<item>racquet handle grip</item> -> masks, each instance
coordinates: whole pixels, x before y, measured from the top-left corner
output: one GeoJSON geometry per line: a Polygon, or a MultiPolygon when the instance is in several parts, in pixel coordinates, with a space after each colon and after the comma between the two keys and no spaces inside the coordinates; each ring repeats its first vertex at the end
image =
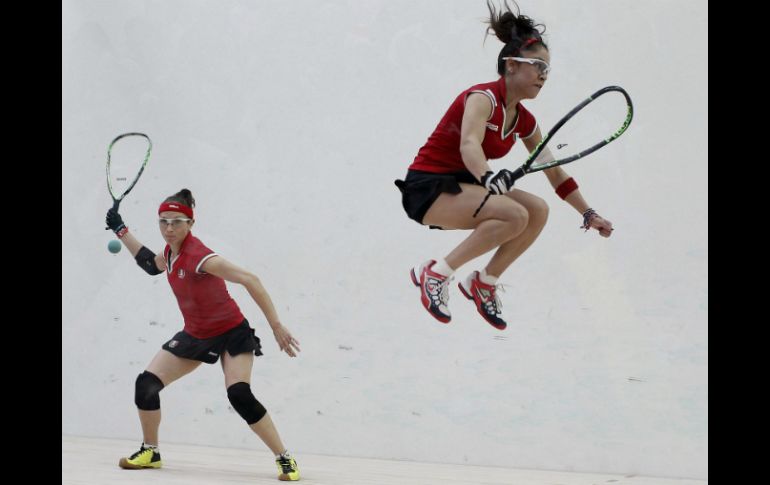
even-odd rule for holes
{"type": "Polygon", "coordinates": [[[519,167],[511,173],[510,177],[512,182],[517,180],[525,175],[526,173],[523,167],[519,167]]]}

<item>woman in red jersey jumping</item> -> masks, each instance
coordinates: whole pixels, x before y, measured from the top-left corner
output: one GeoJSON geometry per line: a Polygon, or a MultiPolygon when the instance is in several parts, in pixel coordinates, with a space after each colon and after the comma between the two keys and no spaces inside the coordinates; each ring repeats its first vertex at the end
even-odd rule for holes
{"type": "MultiPolygon", "coordinates": [[[[475,304],[477,310],[488,323],[501,331],[507,327],[496,292],[497,279],[538,237],[547,220],[548,206],[542,198],[513,187],[510,171],[504,169],[494,174],[487,160],[501,158],[509,152],[517,139],[521,139],[530,153],[543,138],[534,116],[521,104],[521,100],[534,99],[545,85],[550,72],[550,53],[543,39],[544,27],[518,12],[514,13],[507,5],[498,11],[489,3],[489,28],[504,45],[498,56],[497,71],[500,77],[495,81],[474,85],[459,94],[409,167],[405,180],[397,180],[396,184],[402,192],[402,203],[408,217],[431,228],[472,230],[471,234],[444,258],[431,259],[410,270],[412,282],[421,289],[421,302],[428,312],[442,323],[449,323],[451,316],[448,306],[448,285],[458,267],[493,249],[497,249],[488,264],[479,271],[473,271],[458,285],[461,293],[475,304]],[[493,194],[475,218],[474,212],[489,191],[493,194]]],[[[583,227],[597,229],[602,237],[610,237],[613,225],[594,211],[579,192],[577,183],[560,166],[543,171],[557,194],[583,216],[583,227]]],[[[552,157],[546,146],[543,157],[552,157]]]]}

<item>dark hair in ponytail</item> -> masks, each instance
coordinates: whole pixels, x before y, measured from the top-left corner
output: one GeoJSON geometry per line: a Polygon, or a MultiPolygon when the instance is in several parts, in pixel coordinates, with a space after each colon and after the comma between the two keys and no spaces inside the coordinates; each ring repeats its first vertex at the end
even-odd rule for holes
{"type": "Polygon", "coordinates": [[[526,49],[540,44],[548,50],[548,47],[543,40],[541,35],[545,33],[545,26],[541,24],[536,24],[533,19],[521,14],[518,5],[513,1],[516,11],[515,14],[509,6],[507,0],[503,0],[503,4],[498,11],[494,5],[487,0],[487,4],[490,14],[486,36],[492,31],[498,39],[505,44],[498,56],[497,70],[499,75],[503,75],[505,71],[505,61],[501,58],[519,56],[525,43],[526,49]]]}
{"type": "Polygon", "coordinates": [[[177,202],[191,208],[195,208],[195,201],[190,190],[185,188],[175,194],[166,198],[164,202],[177,202]]]}

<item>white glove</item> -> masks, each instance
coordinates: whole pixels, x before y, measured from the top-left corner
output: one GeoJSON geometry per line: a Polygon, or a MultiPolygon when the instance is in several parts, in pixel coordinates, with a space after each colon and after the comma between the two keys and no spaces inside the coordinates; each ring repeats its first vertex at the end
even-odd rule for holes
{"type": "Polygon", "coordinates": [[[511,176],[512,172],[506,169],[502,169],[496,175],[491,171],[487,171],[482,177],[480,181],[487,190],[497,195],[505,193],[512,189],[514,185],[514,181],[511,176]]]}

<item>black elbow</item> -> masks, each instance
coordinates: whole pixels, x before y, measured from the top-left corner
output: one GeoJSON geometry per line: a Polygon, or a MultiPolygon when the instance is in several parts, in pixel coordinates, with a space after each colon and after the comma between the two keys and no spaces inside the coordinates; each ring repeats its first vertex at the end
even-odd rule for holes
{"type": "Polygon", "coordinates": [[[163,273],[157,266],[155,262],[155,254],[144,246],[136,253],[135,259],[140,268],[141,268],[146,272],[151,275],[157,275],[163,273]]]}

